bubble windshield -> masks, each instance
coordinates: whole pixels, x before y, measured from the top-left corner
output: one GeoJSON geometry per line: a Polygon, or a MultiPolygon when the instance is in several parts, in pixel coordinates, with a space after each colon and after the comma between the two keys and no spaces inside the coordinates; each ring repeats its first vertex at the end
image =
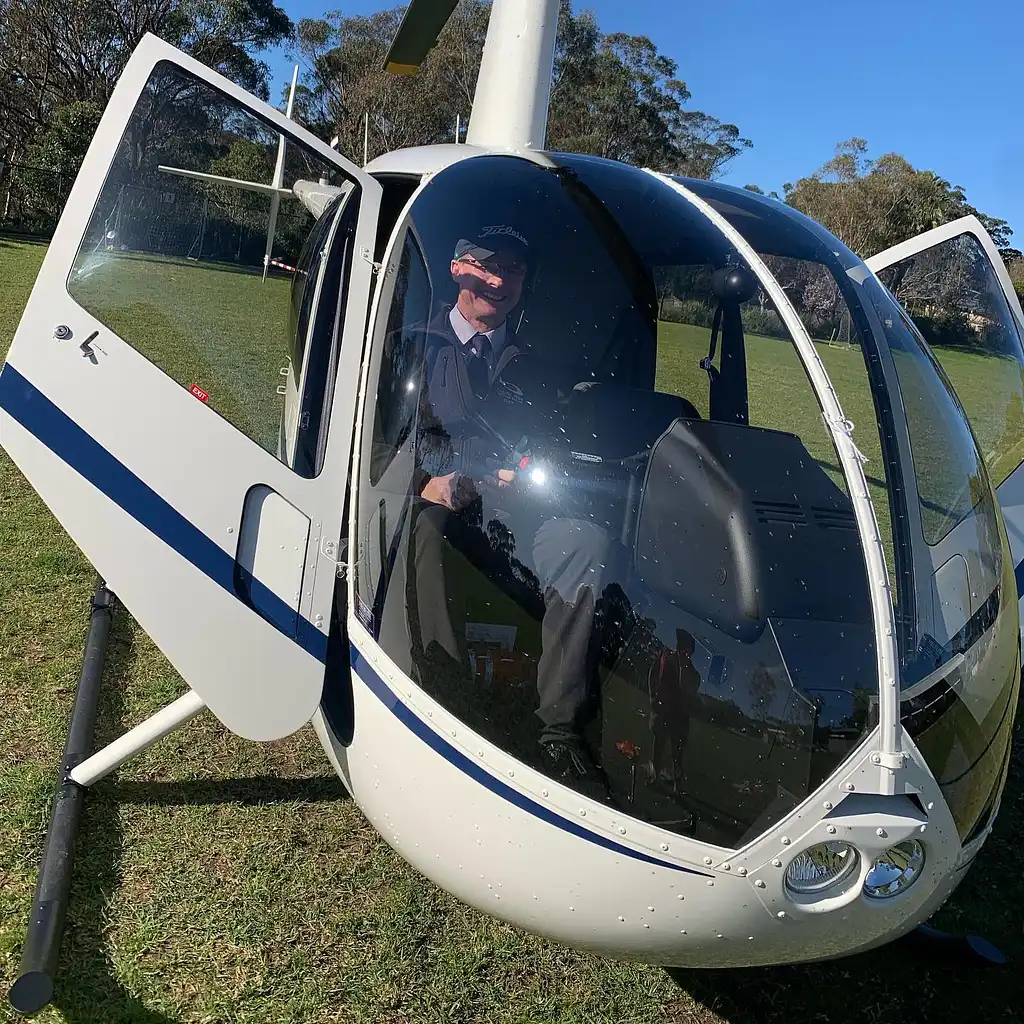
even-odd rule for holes
{"type": "MultiPolygon", "coordinates": [[[[413,201],[384,270],[363,415],[355,531],[356,614],[399,668],[473,730],[557,781],[654,825],[732,848],[754,839],[808,796],[864,736],[877,716],[877,668],[866,572],[847,483],[797,350],[761,281],[714,223],[666,183],[631,167],[583,157],[559,157],[553,165],[490,155],[463,161],[437,174],[413,201]]],[[[794,258],[817,266],[819,242],[787,221],[794,258]]]]}

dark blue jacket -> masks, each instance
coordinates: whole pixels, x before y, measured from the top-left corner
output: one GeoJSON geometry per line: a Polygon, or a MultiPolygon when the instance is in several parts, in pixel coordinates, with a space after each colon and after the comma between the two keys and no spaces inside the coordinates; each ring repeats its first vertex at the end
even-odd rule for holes
{"type": "MultiPolygon", "coordinates": [[[[474,394],[468,372],[469,347],[460,341],[449,320],[452,306],[445,306],[425,325],[402,329],[387,337],[378,386],[378,403],[390,401],[391,409],[378,409],[373,460],[378,466],[387,463],[406,439],[416,419],[415,471],[412,490],[419,495],[429,479],[456,471],[477,477],[488,458],[501,455],[493,440],[475,419],[485,402],[474,394]],[[406,402],[402,388],[411,380],[417,385],[406,402]],[[380,423],[381,413],[391,422],[380,423]]],[[[491,356],[489,377],[492,384],[505,366],[520,353],[514,336],[506,331],[505,344],[491,356]]]]}

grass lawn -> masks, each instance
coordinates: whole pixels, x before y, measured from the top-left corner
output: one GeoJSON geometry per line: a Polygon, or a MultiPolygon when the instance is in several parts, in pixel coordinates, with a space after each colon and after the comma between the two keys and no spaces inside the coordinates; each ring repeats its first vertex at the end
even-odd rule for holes
{"type": "MultiPolygon", "coordinates": [[[[529,936],[465,908],[409,868],[373,831],[333,777],[310,729],[282,742],[261,746],[238,739],[204,715],[96,786],[86,800],[55,1004],[37,1019],[82,1024],[210,1024],[224,1022],[595,1022],[706,1024],[827,1020],[835,1024],[1024,1020],[1024,889],[1016,856],[1016,837],[1024,826],[1019,743],[1001,818],[982,860],[936,923],[985,933],[1017,963],[1001,972],[954,972],[895,948],[828,965],[727,972],[673,972],[614,963],[529,936]]],[[[84,641],[94,573],[5,455],[0,453],[0,844],[0,982],[5,992],[15,977],[84,641]]],[[[127,614],[118,611],[110,646],[97,738],[103,743],[182,693],[184,685],[127,614]]],[[[43,254],[43,247],[0,240],[0,353],[6,352],[43,254]]]]}

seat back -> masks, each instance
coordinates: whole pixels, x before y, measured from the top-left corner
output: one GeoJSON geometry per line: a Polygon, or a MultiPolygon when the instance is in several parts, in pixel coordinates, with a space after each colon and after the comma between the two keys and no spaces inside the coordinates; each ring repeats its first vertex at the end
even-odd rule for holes
{"type": "Polygon", "coordinates": [[[699,419],[699,411],[684,398],[670,394],[638,389],[619,387],[603,383],[584,382],[576,385],[570,397],[565,420],[565,430],[571,451],[589,461],[629,458],[652,447],[676,419],[699,419]]]}
{"type": "Polygon", "coordinates": [[[850,499],[816,463],[797,436],[784,432],[733,424],[678,419],[651,451],[641,492],[632,547],[634,573],[643,585],[667,601],[734,637],[749,642],[761,634],[769,617],[867,623],[872,622],[865,565],[850,499]]]}

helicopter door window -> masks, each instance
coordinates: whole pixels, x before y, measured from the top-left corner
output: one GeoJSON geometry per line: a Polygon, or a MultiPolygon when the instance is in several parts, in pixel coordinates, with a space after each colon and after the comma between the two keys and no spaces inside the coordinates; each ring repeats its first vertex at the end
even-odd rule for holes
{"type": "Polygon", "coordinates": [[[998,486],[1024,459],[1024,360],[1020,332],[988,255],[974,234],[964,232],[878,270],[878,276],[910,315],[952,384],[974,432],[994,485],[998,486]]]}
{"type": "Polygon", "coordinates": [[[301,375],[309,327],[309,320],[318,281],[322,270],[322,261],[341,200],[334,201],[321,216],[308,236],[297,260],[291,286],[291,314],[289,322],[289,337],[292,343],[290,357],[295,374],[301,375]]]}
{"type": "Polygon", "coordinates": [[[335,205],[321,253],[318,258],[319,272],[305,286],[312,293],[307,316],[307,348],[300,386],[301,400],[299,404],[293,467],[302,476],[312,477],[320,472],[324,456],[329,418],[325,413],[331,408],[339,354],[340,319],[347,304],[349,272],[353,255],[352,248],[359,215],[358,197],[350,189],[335,205]]]}
{"type": "Polygon", "coordinates": [[[267,451],[281,457],[279,438],[286,389],[281,370],[288,365],[295,336],[291,295],[294,267],[316,221],[290,192],[272,199],[273,188],[288,190],[298,180],[337,186],[347,181],[337,166],[327,163],[290,137],[286,140],[282,176],[274,181],[282,135],[213,87],[170,62],[157,63],[141,95],[109,170],[66,285],[73,298],[156,366],[267,451]],[[238,180],[264,186],[264,192],[238,187],[238,180]]]}
{"type": "Polygon", "coordinates": [[[946,375],[904,311],[896,306],[883,320],[897,375],[907,420],[924,537],[929,545],[936,546],[973,511],[987,490],[987,473],[969,424],[946,375]]]}

